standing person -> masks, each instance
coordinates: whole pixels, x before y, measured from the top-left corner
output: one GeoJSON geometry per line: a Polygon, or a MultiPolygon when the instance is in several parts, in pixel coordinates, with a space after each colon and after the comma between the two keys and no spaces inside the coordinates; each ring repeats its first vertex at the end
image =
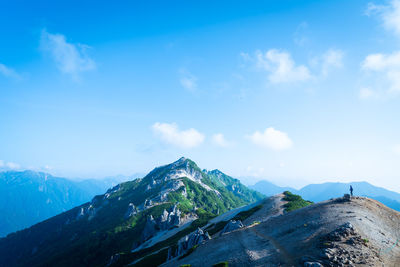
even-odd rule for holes
{"type": "Polygon", "coordinates": [[[353,195],[353,188],[350,184],[350,194],[352,198],[353,195]]]}

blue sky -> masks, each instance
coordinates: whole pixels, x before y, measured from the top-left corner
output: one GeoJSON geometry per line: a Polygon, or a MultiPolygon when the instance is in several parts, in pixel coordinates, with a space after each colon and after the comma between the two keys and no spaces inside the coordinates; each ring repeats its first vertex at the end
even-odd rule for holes
{"type": "Polygon", "coordinates": [[[264,178],[282,185],[300,186],[311,182],[364,180],[399,192],[400,154],[400,1],[334,1],[168,1],[137,2],[75,1],[0,1],[0,102],[0,168],[7,169],[31,168],[69,177],[102,177],[110,175],[146,172],[158,165],[171,162],[182,156],[190,157],[206,169],[218,168],[231,175],[243,178],[247,184],[264,178]]]}

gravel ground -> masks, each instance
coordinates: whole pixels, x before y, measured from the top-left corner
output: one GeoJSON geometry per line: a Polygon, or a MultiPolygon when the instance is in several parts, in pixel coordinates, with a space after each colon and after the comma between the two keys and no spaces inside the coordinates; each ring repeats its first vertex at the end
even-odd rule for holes
{"type": "Polygon", "coordinates": [[[355,197],[348,201],[341,199],[335,199],[318,203],[283,215],[281,195],[266,199],[263,203],[263,208],[243,222],[248,225],[254,221],[261,221],[260,224],[238,230],[212,239],[201,245],[191,254],[180,260],[175,259],[162,266],[179,266],[183,264],[191,264],[191,266],[209,266],[222,261],[228,261],[230,266],[307,266],[307,263],[318,263],[322,266],[381,266],[400,267],[400,213],[393,210],[374,200],[360,197],[355,197]]]}

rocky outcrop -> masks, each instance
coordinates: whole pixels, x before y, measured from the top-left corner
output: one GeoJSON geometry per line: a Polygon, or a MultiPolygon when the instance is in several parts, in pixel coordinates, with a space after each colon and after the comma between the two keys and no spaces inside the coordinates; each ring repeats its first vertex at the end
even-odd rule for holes
{"type": "Polygon", "coordinates": [[[121,186],[120,188],[120,184],[119,184],[115,186],[107,190],[107,191],[104,196],[104,199],[108,199],[112,194],[120,190],[121,186]]]}
{"type": "Polygon", "coordinates": [[[153,198],[153,201],[156,202],[166,202],[168,199],[168,197],[167,197],[170,192],[176,191],[181,188],[183,187],[186,192],[186,189],[184,183],[183,184],[182,180],[173,180],[171,181],[170,181],[165,185],[163,187],[161,190],[161,191],[157,197],[153,198]]]}
{"type": "Polygon", "coordinates": [[[184,254],[190,249],[195,246],[203,243],[211,239],[210,234],[209,236],[208,232],[204,232],[200,227],[196,231],[185,237],[179,241],[178,246],[178,247],[175,252],[173,252],[171,246],[168,252],[168,260],[180,256],[184,254]]]}
{"type": "Polygon", "coordinates": [[[243,223],[239,220],[230,220],[225,226],[221,232],[220,235],[231,232],[233,231],[244,227],[243,223]]]}
{"type": "Polygon", "coordinates": [[[317,262],[305,262],[304,265],[304,267],[323,267],[323,265],[321,263],[317,262]]]}
{"type": "Polygon", "coordinates": [[[106,265],[107,267],[112,265],[117,262],[120,258],[120,254],[119,253],[115,253],[117,254],[112,255],[108,264],[106,265]]]}
{"type": "Polygon", "coordinates": [[[138,211],[143,211],[152,207],[153,207],[153,201],[150,199],[145,199],[144,203],[140,204],[137,208],[138,211]]]}
{"type": "Polygon", "coordinates": [[[159,223],[160,229],[165,230],[171,229],[171,228],[179,226],[181,222],[181,212],[178,208],[176,204],[168,211],[164,209],[163,213],[160,217],[159,223]]]}
{"type": "Polygon", "coordinates": [[[177,206],[177,204],[176,204],[167,211],[165,208],[163,212],[158,219],[154,219],[152,215],[148,216],[145,227],[142,233],[141,243],[142,242],[143,242],[154,236],[156,233],[160,231],[172,229],[172,228],[177,227],[181,224],[181,212],[177,206]]]}
{"type": "Polygon", "coordinates": [[[88,216],[88,220],[91,220],[95,215],[97,210],[94,206],[90,204],[91,205],[89,205],[85,207],[81,207],[81,208],[78,213],[76,218],[77,220],[86,217],[84,216],[88,216]]]}
{"type": "Polygon", "coordinates": [[[158,181],[153,178],[152,179],[148,185],[147,184],[146,191],[147,191],[155,188],[159,183],[159,181],[158,181]]]}
{"type": "Polygon", "coordinates": [[[344,194],[343,197],[338,198],[337,197],[336,202],[342,203],[343,202],[349,202],[351,201],[351,197],[350,194],[344,194]]]}
{"type": "Polygon", "coordinates": [[[128,209],[125,214],[124,218],[127,219],[137,214],[137,209],[133,203],[129,203],[128,209]]]}
{"type": "Polygon", "coordinates": [[[324,266],[353,266],[353,264],[359,265],[359,264],[363,265],[369,262],[374,262],[379,261],[379,253],[373,247],[368,245],[368,240],[362,238],[351,223],[347,222],[322,238],[322,246],[321,261],[324,266]]]}
{"type": "Polygon", "coordinates": [[[144,229],[142,233],[142,237],[141,238],[142,242],[146,241],[147,240],[153,236],[158,230],[157,224],[152,215],[149,215],[147,218],[147,220],[144,229]]]}
{"type": "Polygon", "coordinates": [[[187,192],[186,187],[184,187],[182,193],[182,197],[183,195],[186,199],[187,195],[187,192]]]}

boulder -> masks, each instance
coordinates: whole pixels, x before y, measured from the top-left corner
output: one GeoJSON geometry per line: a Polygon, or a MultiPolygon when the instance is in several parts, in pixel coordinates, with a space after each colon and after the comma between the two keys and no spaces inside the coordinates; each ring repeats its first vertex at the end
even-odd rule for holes
{"type": "Polygon", "coordinates": [[[184,254],[190,249],[196,245],[202,244],[203,243],[211,239],[210,234],[209,236],[208,232],[204,232],[201,228],[198,228],[197,230],[189,235],[186,236],[178,242],[178,247],[174,254],[170,247],[168,254],[168,260],[172,259],[172,258],[180,256],[184,254]]]}
{"type": "Polygon", "coordinates": [[[220,235],[225,234],[223,233],[228,233],[233,231],[244,227],[243,223],[239,220],[230,220],[225,226],[221,232],[220,235]]]}
{"type": "Polygon", "coordinates": [[[305,262],[304,265],[304,267],[323,267],[323,265],[321,263],[317,262],[305,262]]]}

